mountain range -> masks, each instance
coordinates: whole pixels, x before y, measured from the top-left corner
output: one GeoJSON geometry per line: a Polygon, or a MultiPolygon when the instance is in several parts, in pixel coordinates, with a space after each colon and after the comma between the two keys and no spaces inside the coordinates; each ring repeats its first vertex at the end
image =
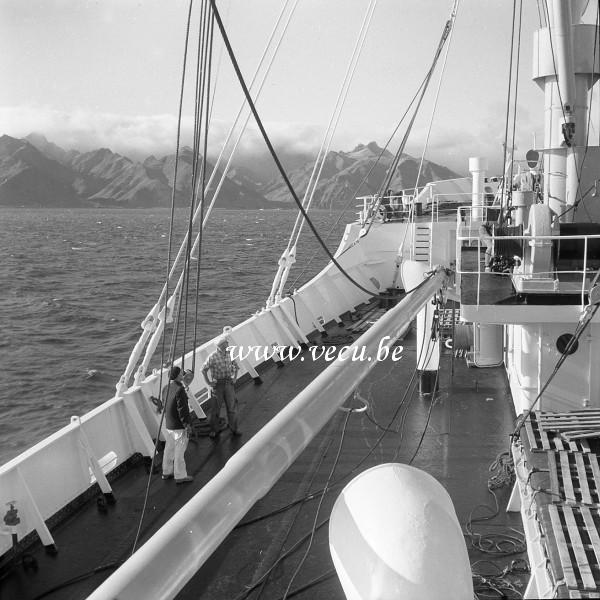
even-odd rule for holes
{"type": "MultiPolygon", "coordinates": [[[[0,139],[0,206],[25,207],[96,207],[109,206],[131,208],[170,206],[172,201],[176,158],[174,154],[161,157],[149,156],[140,163],[105,148],[82,153],[76,150],[66,150],[49,141],[41,134],[33,133],[22,139],[2,135],[0,139]]],[[[345,205],[357,195],[365,195],[377,192],[393,160],[393,155],[373,142],[360,146],[349,152],[329,152],[325,159],[311,206],[319,208],[338,208],[345,205]]],[[[243,158],[229,169],[216,203],[220,208],[295,208],[295,203],[281,177],[275,177],[259,156],[245,162],[243,158]]],[[[189,205],[192,189],[193,151],[186,147],[180,151],[174,203],[179,206],[189,205]]],[[[303,197],[314,167],[308,156],[288,153],[284,157],[288,176],[298,196],[303,197]]],[[[391,189],[414,187],[420,162],[409,155],[403,154],[390,184],[391,189]]],[[[459,177],[455,172],[429,161],[424,161],[419,186],[433,180],[459,177]]],[[[207,161],[207,178],[215,167],[207,161]]],[[[212,190],[206,195],[210,199],[212,190]]]]}

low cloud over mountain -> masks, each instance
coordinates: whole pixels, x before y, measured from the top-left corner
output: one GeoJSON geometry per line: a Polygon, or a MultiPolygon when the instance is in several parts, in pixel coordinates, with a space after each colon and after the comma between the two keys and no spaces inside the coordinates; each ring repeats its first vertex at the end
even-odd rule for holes
{"type": "MultiPolygon", "coordinates": [[[[394,157],[389,151],[381,149],[375,142],[365,145],[359,145],[350,152],[335,152],[331,151],[327,154],[315,192],[312,206],[319,207],[342,206],[357,196],[373,194],[377,192],[385,179],[394,157]]],[[[419,160],[404,153],[401,158],[389,186],[393,191],[415,187],[419,169],[419,160]]],[[[456,173],[444,167],[425,160],[417,185],[422,186],[430,181],[458,177],[456,173]]],[[[313,170],[312,162],[290,172],[289,177],[298,195],[305,195],[313,170]]],[[[264,193],[268,199],[283,201],[289,199],[289,190],[278,181],[274,181],[265,186],[264,193]]]]}
{"type": "MultiPolygon", "coordinates": [[[[116,206],[133,208],[142,207],[170,206],[175,183],[175,205],[188,206],[192,196],[192,152],[188,147],[181,150],[175,179],[175,155],[150,156],[141,161],[136,161],[105,148],[84,152],[64,149],[49,141],[42,134],[32,134],[22,140],[5,135],[0,138],[0,206],[72,207],[116,206]]],[[[350,152],[328,152],[313,200],[314,207],[342,207],[356,196],[377,192],[393,160],[392,154],[371,143],[358,146],[350,152]]],[[[226,208],[255,208],[296,207],[288,189],[280,177],[273,177],[272,167],[264,162],[268,159],[255,157],[254,161],[241,159],[238,164],[230,168],[221,189],[216,206],[226,208]]],[[[303,196],[313,169],[313,159],[304,151],[286,153],[282,158],[297,194],[303,196]]],[[[415,186],[419,166],[418,160],[403,154],[390,186],[394,190],[415,186]]],[[[425,160],[419,185],[432,180],[456,177],[455,172],[425,160]]],[[[209,199],[220,178],[219,171],[206,195],[209,199]]],[[[215,167],[207,162],[206,182],[215,167]]]]}

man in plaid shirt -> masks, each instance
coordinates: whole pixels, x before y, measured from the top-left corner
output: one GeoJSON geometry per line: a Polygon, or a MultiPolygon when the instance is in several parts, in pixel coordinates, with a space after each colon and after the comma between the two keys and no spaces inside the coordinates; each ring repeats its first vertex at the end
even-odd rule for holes
{"type": "Polygon", "coordinates": [[[242,435],[238,428],[237,403],[234,386],[239,368],[235,360],[232,360],[227,350],[228,342],[227,338],[221,338],[217,344],[217,349],[209,355],[202,368],[202,374],[207,384],[212,390],[210,405],[210,412],[209,423],[211,430],[210,437],[214,439],[220,433],[220,418],[221,406],[225,402],[229,427],[235,436],[242,435]],[[210,369],[211,379],[207,378],[210,369]]]}

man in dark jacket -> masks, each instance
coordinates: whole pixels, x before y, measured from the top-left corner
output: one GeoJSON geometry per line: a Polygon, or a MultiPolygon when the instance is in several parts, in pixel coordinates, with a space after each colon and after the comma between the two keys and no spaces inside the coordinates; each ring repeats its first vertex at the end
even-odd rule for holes
{"type": "Polygon", "coordinates": [[[188,445],[191,428],[191,420],[187,395],[181,381],[182,376],[180,367],[174,366],[169,371],[169,383],[162,389],[162,399],[165,412],[165,433],[166,443],[163,455],[162,470],[162,479],[169,479],[174,477],[177,484],[191,482],[194,478],[187,475],[185,460],[185,451],[188,445]]]}

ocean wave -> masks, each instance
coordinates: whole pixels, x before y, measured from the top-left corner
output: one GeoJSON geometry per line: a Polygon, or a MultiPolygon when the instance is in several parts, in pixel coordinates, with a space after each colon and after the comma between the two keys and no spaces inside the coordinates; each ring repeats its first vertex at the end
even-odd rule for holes
{"type": "MultiPolygon", "coordinates": [[[[0,425],[4,434],[0,450],[0,460],[4,461],[68,423],[72,414],[82,414],[113,396],[116,383],[125,368],[132,349],[142,332],[140,324],[156,301],[165,278],[168,228],[166,211],[78,210],[20,210],[3,210],[3,223],[8,234],[0,238],[0,252],[9,259],[0,264],[0,277],[13,283],[3,299],[4,314],[10,334],[3,335],[0,345],[7,357],[3,365],[3,385],[0,389],[0,403],[3,407],[0,425]],[[14,389],[24,390],[18,401],[14,400],[14,389]],[[23,371],[27,364],[32,366],[24,382],[23,371]],[[2,425],[9,422],[10,434],[2,425]]],[[[295,216],[292,211],[235,213],[222,211],[208,225],[203,241],[200,282],[199,325],[205,339],[217,334],[224,324],[234,326],[264,304],[295,216]]],[[[187,211],[177,212],[175,240],[186,228],[187,211]]],[[[334,220],[326,215],[320,228],[325,231],[334,220]]]]}

